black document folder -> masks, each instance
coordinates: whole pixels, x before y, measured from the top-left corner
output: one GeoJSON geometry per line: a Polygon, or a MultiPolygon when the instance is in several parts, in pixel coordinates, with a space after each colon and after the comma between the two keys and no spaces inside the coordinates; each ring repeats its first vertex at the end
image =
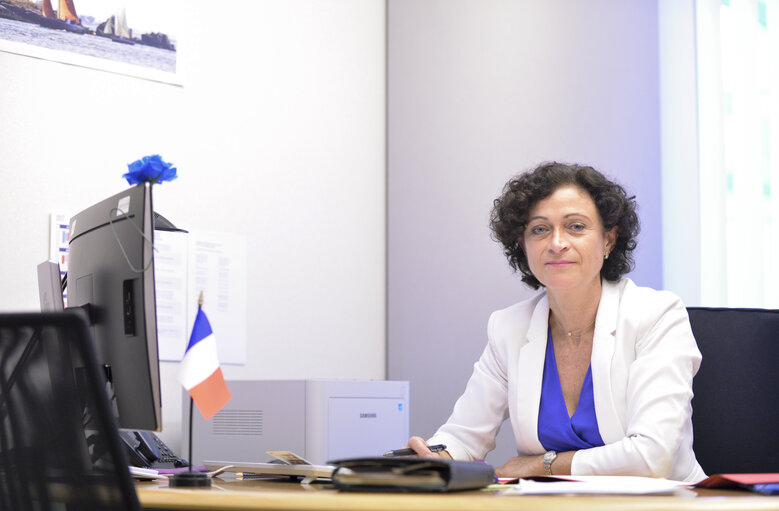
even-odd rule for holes
{"type": "Polygon", "coordinates": [[[337,489],[348,491],[424,492],[444,492],[462,490],[479,489],[495,482],[494,468],[486,463],[415,457],[367,457],[340,460],[329,462],[336,467],[332,475],[332,480],[337,489]]]}

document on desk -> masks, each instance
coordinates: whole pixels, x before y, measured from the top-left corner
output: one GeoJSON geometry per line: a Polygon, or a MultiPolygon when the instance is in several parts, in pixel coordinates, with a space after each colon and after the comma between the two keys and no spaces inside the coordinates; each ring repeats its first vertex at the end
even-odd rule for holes
{"type": "Polygon", "coordinates": [[[229,472],[239,473],[245,476],[249,474],[256,475],[283,476],[291,476],[303,478],[305,480],[313,480],[319,478],[330,479],[335,467],[328,465],[318,465],[273,463],[251,462],[207,460],[203,462],[207,470],[213,470],[229,464],[229,468],[224,471],[229,472]]]}
{"type": "Polygon", "coordinates": [[[733,474],[715,474],[695,484],[696,487],[703,488],[734,488],[756,492],[771,495],[779,495],[779,473],[737,473],[733,474]]]}
{"type": "Polygon", "coordinates": [[[305,459],[295,453],[288,451],[266,451],[266,453],[274,458],[283,462],[287,464],[296,465],[312,465],[312,463],[305,459]]]}
{"type": "Polygon", "coordinates": [[[267,451],[267,454],[279,461],[278,463],[235,462],[211,461],[205,461],[206,468],[210,470],[219,466],[228,465],[224,470],[230,472],[235,472],[244,475],[250,474],[255,475],[271,475],[300,477],[310,481],[319,478],[330,479],[335,467],[330,465],[314,465],[300,456],[290,451],[267,451]]]}
{"type": "Polygon", "coordinates": [[[659,478],[628,476],[556,476],[552,478],[530,479],[520,479],[507,494],[526,495],[593,494],[640,495],[673,493],[692,484],[688,483],[659,478]]]}

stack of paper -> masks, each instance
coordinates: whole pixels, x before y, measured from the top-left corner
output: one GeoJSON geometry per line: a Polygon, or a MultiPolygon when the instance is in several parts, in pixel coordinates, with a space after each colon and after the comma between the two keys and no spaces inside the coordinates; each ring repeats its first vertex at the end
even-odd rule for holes
{"type": "Polygon", "coordinates": [[[681,488],[691,486],[689,483],[665,479],[631,476],[555,476],[554,480],[547,480],[542,481],[526,479],[520,479],[518,483],[514,485],[511,491],[519,495],[566,494],[610,494],[637,495],[675,492],[681,488]]]}

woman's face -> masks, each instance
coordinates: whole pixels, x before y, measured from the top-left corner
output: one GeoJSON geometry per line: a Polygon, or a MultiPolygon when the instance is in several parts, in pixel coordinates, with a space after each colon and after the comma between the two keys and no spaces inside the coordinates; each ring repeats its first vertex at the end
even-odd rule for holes
{"type": "Polygon", "coordinates": [[[527,226],[519,242],[527,257],[530,269],[535,277],[549,290],[586,290],[590,286],[600,286],[600,273],[606,253],[610,252],[616,240],[616,227],[606,233],[599,213],[592,198],[585,190],[573,185],[564,185],[557,189],[548,197],[537,202],[530,210],[527,226]]]}

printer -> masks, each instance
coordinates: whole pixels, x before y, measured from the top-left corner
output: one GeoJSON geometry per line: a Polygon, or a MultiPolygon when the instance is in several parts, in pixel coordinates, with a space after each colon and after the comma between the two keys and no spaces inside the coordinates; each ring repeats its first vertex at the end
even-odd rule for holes
{"type": "MultiPolygon", "coordinates": [[[[207,422],[197,410],[192,415],[192,463],[198,465],[207,460],[223,460],[233,462],[268,462],[272,460],[267,451],[290,451],[319,466],[336,459],[366,456],[379,456],[385,452],[406,445],[409,437],[409,382],[403,381],[326,379],[304,380],[231,380],[226,382],[233,398],[207,422]]],[[[189,446],[189,395],[184,391],[183,411],[184,447],[189,446]]]]}

